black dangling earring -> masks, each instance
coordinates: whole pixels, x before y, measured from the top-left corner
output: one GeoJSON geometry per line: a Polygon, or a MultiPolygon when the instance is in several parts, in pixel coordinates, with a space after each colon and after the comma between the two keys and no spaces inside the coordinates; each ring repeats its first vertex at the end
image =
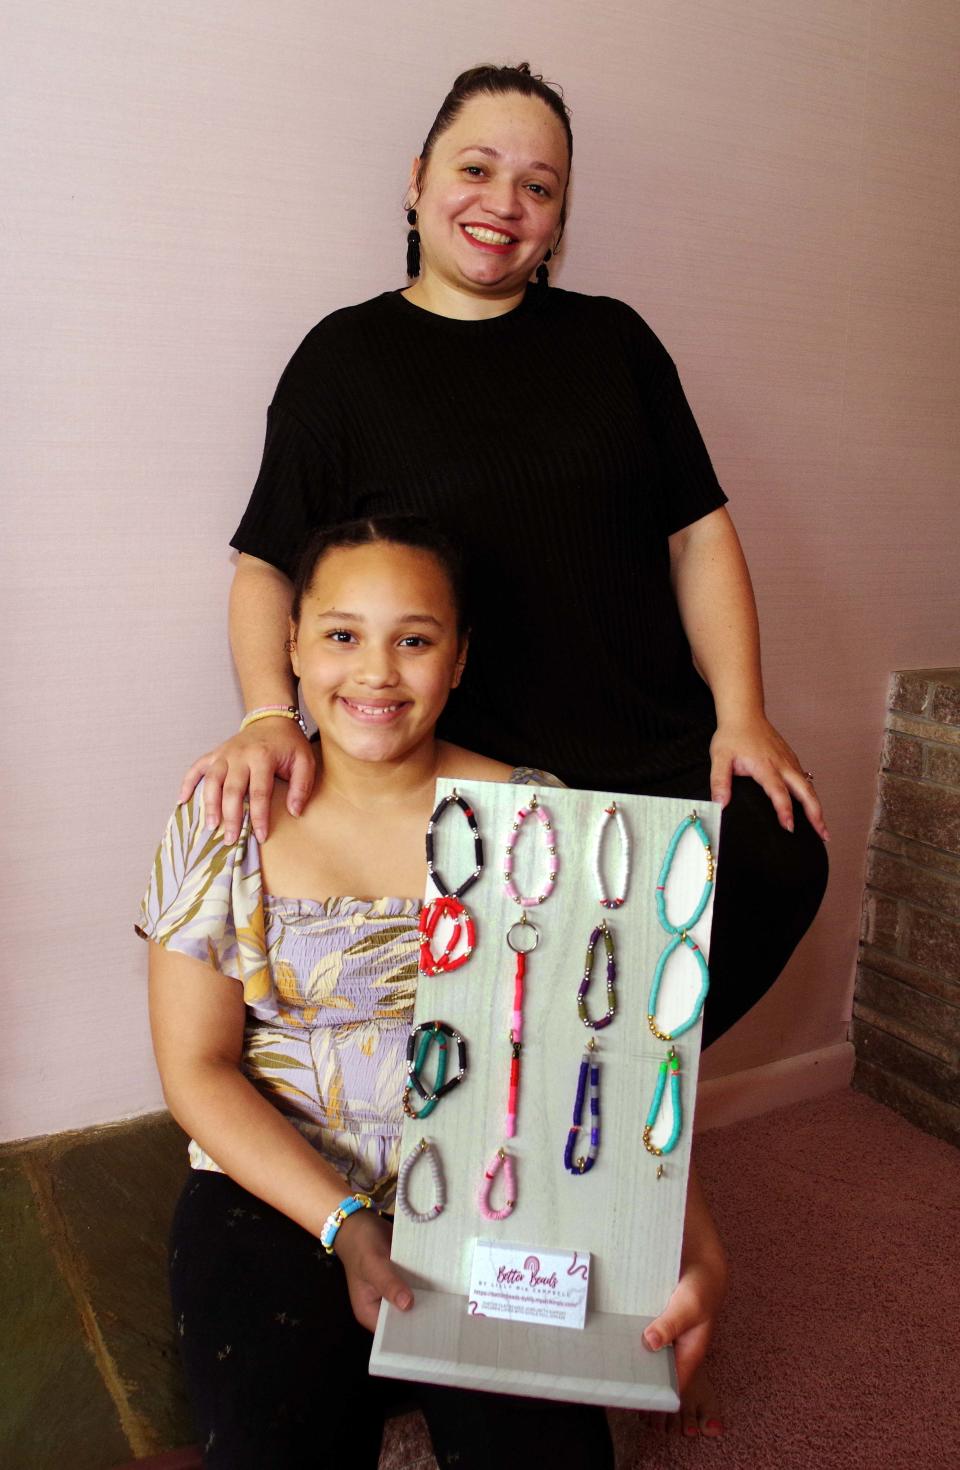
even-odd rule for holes
{"type": "Polygon", "coordinates": [[[548,249],[541,263],[537,268],[536,273],[536,280],[539,287],[546,288],[549,284],[549,275],[547,264],[553,257],[553,251],[548,249]]]}
{"type": "Polygon", "coordinates": [[[421,267],[420,252],[420,235],[415,227],[417,222],[417,211],[411,207],[407,212],[406,219],[411,228],[408,233],[407,240],[407,259],[406,268],[408,277],[414,278],[419,276],[421,267]]]}

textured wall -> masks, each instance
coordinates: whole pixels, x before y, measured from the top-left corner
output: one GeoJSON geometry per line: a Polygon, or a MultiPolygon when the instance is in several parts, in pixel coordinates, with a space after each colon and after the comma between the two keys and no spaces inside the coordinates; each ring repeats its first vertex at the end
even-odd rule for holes
{"type": "Polygon", "coordinates": [[[2,820],[4,1026],[0,1038],[0,1116],[6,1137],[65,1128],[157,1106],[159,1100],[143,1010],[143,952],[130,927],[149,857],[187,761],[233,724],[240,708],[224,637],[229,538],[256,472],[266,406],[279,370],[302,333],[327,310],[401,283],[405,173],[452,73],[480,58],[526,58],[563,83],[575,110],[576,178],[559,284],[624,297],[645,314],[676,356],[751,558],[762,615],[770,711],[817,774],[833,830],[834,881],[824,913],[776,992],[706,1060],[713,1075],[834,1043],[847,1033],[864,862],[890,668],[956,664],[956,532],[957,229],[960,110],[955,85],[960,13],[951,0],[729,0],[713,7],[690,0],[553,0],[342,4],[329,0],[84,0],[6,0],[0,42],[5,153],[2,306],[4,446],[2,820]]]}
{"type": "Polygon", "coordinates": [[[855,993],[853,1035],[857,1052],[856,1085],[896,1109],[928,1131],[960,1144],[960,669],[899,672],[891,681],[877,813],[868,854],[860,956],[855,993]]]}

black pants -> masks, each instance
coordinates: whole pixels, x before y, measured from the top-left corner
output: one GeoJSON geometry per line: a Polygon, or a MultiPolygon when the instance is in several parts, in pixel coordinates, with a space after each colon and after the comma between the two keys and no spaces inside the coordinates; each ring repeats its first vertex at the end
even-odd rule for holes
{"type": "Polygon", "coordinates": [[[401,1407],[423,1410],[439,1465],[464,1470],[525,1470],[537,1463],[611,1470],[615,1459],[603,1409],[373,1378],[366,1372],[372,1338],[352,1317],[343,1268],[308,1232],[222,1175],[196,1171],[185,1187],[172,1226],[170,1276],[176,1331],[206,1465],[221,1470],[308,1470],[318,1466],[376,1470],[385,1416],[401,1407]]]}
{"type": "MultiPolygon", "coordinates": [[[[818,911],[826,887],[828,868],[825,845],[810,825],[801,807],[794,801],[794,833],[781,829],[769,797],[753,779],[734,777],[731,800],[722,816],[717,881],[710,946],[710,986],[704,1009],[702,1048],[708,1047],[748,1012],[773,985],[818,911]]],[[[690,793],[696,800],[709,798],[709,778],[704,789],[690,793]]]]}

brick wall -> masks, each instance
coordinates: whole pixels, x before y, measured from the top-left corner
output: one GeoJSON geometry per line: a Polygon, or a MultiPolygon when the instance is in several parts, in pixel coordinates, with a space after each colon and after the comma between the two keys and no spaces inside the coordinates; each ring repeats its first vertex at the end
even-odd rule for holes
{"type": "Polygon", "coordinates": [[[854,1085],[903,1114],[927,1131],[960,1144],[960,669],[903,671],[892,675],[880,777],[876,823],[870,839],[852,1034],[857,1056],[854,1085]]]}

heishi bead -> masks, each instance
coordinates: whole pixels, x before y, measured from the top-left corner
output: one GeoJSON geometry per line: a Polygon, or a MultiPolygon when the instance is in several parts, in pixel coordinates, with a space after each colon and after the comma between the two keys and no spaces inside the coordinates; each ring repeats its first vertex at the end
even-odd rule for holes
{"type": "Polygon", "coordinates": [[[516,1182],[512,1158],[505,1149],[499,1148],[484,1173],[484,1177],[479,1189],[477,1202],[480,1213],[487,1221],[498,1221],[507,1218],[512,1212],[515,1206],[517,1197],[516,1182]],[[503,1209],[493,1209],[489,1202],[495,1179],[502,1168],[507,1197],[503,1209]]]}
{"type": "Polygon", "coordinates": [[[571,1125],[567,1137],[564,1153],[564,1166],[570,1174],[581,1175],[591,1171],[599,1152],[600,1138],[599,1062],[594,1051],[595,1043],[591,1038],[580,1065],[571,1125]],[[584,1103],[589,1080],[590,1140],[586,1153],[576,1158],[574,1156],[581,1130],[584,1103]]]}
{"type": "Polygon", "coordinates": [[[668,1154],[676,1147],[682,1127],[679,1056],[672,1046],[667,1055],[659,1065],[657,1081],[643,1131],[643,1143],[648,1152],[658,1157],[668,1154]],[[660,1146],[654,1145],[650,1138],[662,1105],[668,1077],[669,1077],[672,1118],[671,1131],[666,1141],[660,1146]]]}
{"type": "Polygon", "coordinates": [[[482,842],[474,809],[455,788],[449,795],[441,799],[427,824],[425,840],[428,873],[442,897],[461,898],[477,879],[483,868],[483,851],[482,842]],[[460,807],[470,827],[474,841],[475,868],[459,886],[451,891],[435,866],[433,841],[435,828],[446,811],[452,804],[460,807]]]}
{"type": "Polygon", "coordinates": [[[593,862],[594,874],[599,900],[602,906],[608,909],[615,909],[621,907],[625,901],[629,883],[631,851],[630,841],[622,811],[618,807],[615,801],[610,806],[603,809],[600,820],[595,844],[593,862]],[[612,898],[607,895],[601,869],[601,854],[605,830],[611,820],[615,821],[620,843],[622,873],[617,896],[612,898]]]}
{"type": "Polygon", "coordinates": [[[652,1034],[660,1040],[669,1041],[682,1035],[694,1026],[700,1017],[709,987],[709,969],[701,949],[688,932],[703,915],[710,897],[714,880],[714,863],[708,837],[695,811],[678,825],[670,840],[661,865],[655,892],[656,912],[661,926],[671,938],[658,959],[653,974],[648,1002],[648,1023],[652,1034]],[[705,882],[699,898],[690,916],[681,924],[672,924],[666,910],[666,889],[669,876],[681,839],[690,828],[694,830],[704,850],[707,867],[705,882]],[[659,1029],[656,1020],[661,986],[670,958],[682,947],[688,949],[694,956],[700,976],[700,988],[689,1015],[669,1032],[659,1029]]]}
{"type": "MultiPolygon", "coordinates": [[[[507,843],[502,868],[504,879],[504,891],[508,897],[522,907],[532,907],[543,903],[552,892],[556,882],[559,866],[556,855],[557,851],[556,845],[547,840],[548,876],[540,895],[530,896],[519,894],[512,880],[515,838],[507,843]]],[[[535,813],[545,835],[553,831],[548,811],[534,797],[528,807],[519,808],[516,819],[512,824],[512,832],[518,833],[523,822],[531,812],[535,813]]]]}
{"type": "Polygon", "coordinates": [[[398,1174],[396,1195],[397,1205],[403,1214],[414,1223],[427,1223],[436,1218],[442,1213],[446,1203],[445,1183],[436,1145],[422,1138],[401,1165],[398,1174]],[[429,1210],[421,1212],[415,1211],[409,1200],[409,1178],[422,1154],[426,1154],[433,1181],[435,1202],[429,1210]]]}
{"type": "Polygon", "coordinates": [[[612,934],[605,920],[592,931],[587,948],[583,976],[577,992],[577,1005],[578,1017],[588,1029],[601,1030],[610,1024],[616,1012],[616,967],[612,934]],[[602,933],[607,958],[606,969],[606,981],[607,1003],[605,1014],[599,1019],[594,1021],[589,1016],[586,998],[591,979],[593,960],[596,944],[602,933]]]}

